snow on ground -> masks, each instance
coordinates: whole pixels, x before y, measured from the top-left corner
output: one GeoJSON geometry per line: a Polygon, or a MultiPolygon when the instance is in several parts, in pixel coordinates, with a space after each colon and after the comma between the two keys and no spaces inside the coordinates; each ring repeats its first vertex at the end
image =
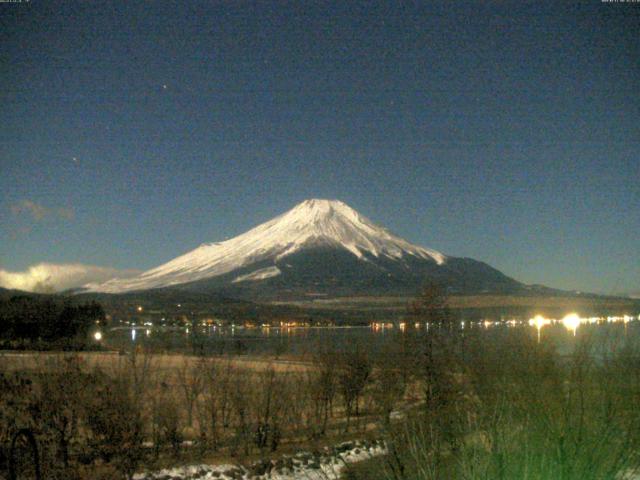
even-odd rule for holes
{"type": "Polygon", "coordinates": [[[134,474],[134,480],[271,480],[336,480],[340,478],[341,472],[347,464],[359,462],[386,453],[385,445],[380,441],[370,443],[358,441],[342,443],[330,449],[326,448],[321,452],[299,452],[291,456],[284,456],[276,460],[260,461],[254,463],[247,467],[236,465],[192,465],[163,470],[156,472],[134,474]]]}

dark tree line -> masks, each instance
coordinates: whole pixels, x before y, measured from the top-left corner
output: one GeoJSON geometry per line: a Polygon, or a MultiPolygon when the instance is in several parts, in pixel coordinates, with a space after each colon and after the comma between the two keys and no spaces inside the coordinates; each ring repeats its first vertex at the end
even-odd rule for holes
{"type": "Polygon", "coordinates": [[[82,342],[86,339],[92,326],[105,320],[105,313],[101,305],[95,302],[80,304],[74,304],[70,300],[51,297],[14,296],[7,300],[0,300],[0,339],[4,344],[41,341],[46,342],[54,342],[62,340],[74,340],[82,342]]]}

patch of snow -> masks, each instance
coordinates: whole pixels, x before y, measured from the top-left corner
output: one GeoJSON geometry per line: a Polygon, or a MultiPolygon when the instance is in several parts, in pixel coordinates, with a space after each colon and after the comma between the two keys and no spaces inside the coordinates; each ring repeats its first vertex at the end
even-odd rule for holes
{"type": "Polygon", "coordinates": [[[402,420],[406,417],[406,413],[402,411],[397,410],[393,410],[389,415],[389,418],[392,420],[402,420]]]}
{"type": "Polygon", "coordinates": [[[203,244],[194,250],[174,259],[169,262],[129,279],[115,279],[99,284],[95,283],[84,286],[90,291],[113,293],[164,287],[215,277],[252,264],[259,261],[281,259],[306,247],[328,245],[346,249],[357,257],[363,259],[365,254],[377,257],[383,256],[393,259],[400,259],[408,255],[432,260],[441,266],[446,260],[446,256],[433,250],[414,245],[375,224],[344,203],[336,200],[310,199],[299,204],[289,211],[234,238],[220,242],[203,244]]]}
{"type": "Polygon", "coordinates": [[[232,281],[232,283],[236,283],[244,281],[257,281],[273,277],[282,273],[276,265],[269,267],[257,270],[248,274],[239,276],[232,281]]]}
{"type": "Polygon", "coordinates": [[[331,449],[325,448],[323,452],[299,452],[292,456],[285,456],[280,459],[254,463],[248,467],[227,464],[223,465],[193,465],[163,470],[150,473],[140,473],[133,476],[134,480],[158,480],[162,479],[179,480],[209,480],[213,479],[228,480],[339,480],[342,471],[347,464],[355,463],[385,454],[387,450],[382,442],[365,443],[361,442],[344,442],[331,449]]]}

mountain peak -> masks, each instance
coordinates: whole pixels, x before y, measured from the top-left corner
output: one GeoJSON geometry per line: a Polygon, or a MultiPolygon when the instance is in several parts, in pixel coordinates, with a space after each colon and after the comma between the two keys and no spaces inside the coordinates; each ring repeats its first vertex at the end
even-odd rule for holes
{"type": "Polygon", "coordinates": [[[328,215],[335,213],[350,215],[357,214],[355,210],[345,203],[339,200],[331,199],[326,199],[314,198],[312,199],[307,199],[293,207],[292,211],[310,212],[315,214],[328,215]]]}
{"type": "Polygon", "coordinates": [[[362,217],[358,212],[342,201],[336,200],[313,198],[304,201],[298,204],[279,218],[290,216],[298,218],[300,221],[305,222],[311,225],[328,221],[332,218],[342,218],[348,221],[359,221],[362,217]]]}
{"type": "Polygon", "coordinates": [[[312,199],[307,199],[298,204],[293,208],[329,208],[334,207],[347,206],[344,202],[334,199],[310,198],[312,199]]]}
{"type": "Polygon", "coordinates": [[[446,261],[446,257],[441,253],[412,244],[375,224],[340,200],[314,199],[304,200],[287,212],[236,237],[222,242],[205,244],[165,264],[146,272],[132,279],[111,281],[101,285],[88,286],[91,290],[104,291],[123,291],[155,288],[186,283],[226,274],[258,263],[274,265],[255,278],[269,278],[262,275],[274,276],[281,272],[274,266],[287,256],[308,248],[329,247],[348,251],[362,261],[382,257],[398,260],[406,256],[418,258],[440,265],[446,261]]]}

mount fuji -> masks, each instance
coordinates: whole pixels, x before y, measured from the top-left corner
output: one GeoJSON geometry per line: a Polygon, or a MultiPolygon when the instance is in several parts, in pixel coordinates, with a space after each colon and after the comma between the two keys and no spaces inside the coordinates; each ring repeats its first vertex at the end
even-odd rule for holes
{"type": "Polygon", "coordinates": [[[412,244],[377,225],[344,203],[336,200],[310,199],[299,204],[287,212],[236,237],[222,242],[206,243],[189,252],[133,278],[111,280],[103,283],[85,285],[86,292],[120,293],[165,288],[204,292],[213,292],[244,298],[286,298],[315,296],[394,295],[415,294],[426,282],[436,282],[446,287],[450,293],[511,293],[522,291],[525,286],[486,264],[472,259],[448,256],[433,250],[412,244]]]}

